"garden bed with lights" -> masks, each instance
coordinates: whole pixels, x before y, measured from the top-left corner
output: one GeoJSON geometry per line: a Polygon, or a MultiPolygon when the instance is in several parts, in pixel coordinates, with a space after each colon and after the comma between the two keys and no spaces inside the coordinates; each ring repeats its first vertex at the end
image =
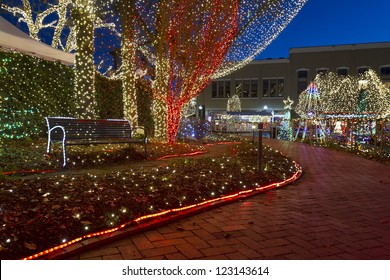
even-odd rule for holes
{"type": "MultiPolygon", "coordinates": [[[[142,158],[142,151],[136,151],[115,147],[107,154],[101,152],[89,150],[95,147],[84,148],[83,155],[80,160],[81,167],[75,164],[70,167],[84,168],[88,166],[100,166],[100,171],[94,174],[86,172],[72,177],[62,173],[22,176],[20,172],[15,175],[3,175],[0,180],[2,194],[0,198],[0,216],[2,220],[0,259],[17,259],[29,257],[62,244],[67,245],[101,232],[107,230],[133,226],[147,220],[154,215],[169,215],[171,209],[183,209],[189,206],[205,204],[209,201],[217,201],[240,192],[249,192],[261,186],[284,181],[295,176],[299,170],[295,163],[278,152],[267,147],[263,149],[263,163],[264,171],[260,176],[256,169],[257,150],[254,144],[247,142],[233,145],[230,153],[221,157],[187,158],[177,158],[161,167],[142,170],[104,171],[105,167],[111,162],[121,163],[142,158]]],[[[53,168],[53,164],[57,164],[56,160],[42,160],[33,143],[29,143],[25,151],[22,145],[18,145],[19,156],[13,167],[16,172],[17,166],[27,170],[32,168],[28,164],[36,152],[35,164],[39,163],[45,166],[33,165],[35,169],[53,168]]],[[[150,155],[155,158],[170,155],[192,153],[196,151],[205,151],[201,144],[196,142],[178,144],[174,146],[151,143],[150,155]]]]}

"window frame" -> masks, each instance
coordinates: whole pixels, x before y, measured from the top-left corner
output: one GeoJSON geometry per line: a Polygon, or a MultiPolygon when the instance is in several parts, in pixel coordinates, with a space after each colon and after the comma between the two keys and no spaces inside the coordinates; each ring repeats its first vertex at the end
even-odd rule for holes
{"type": "Polygon", "coordinates": [[[335,70],[337,70],[337,75],[340,76],[348,76],[349,74],[349,67],[347,67],[341,66],[343,67],[339,67],[335,70]],[[341,74],[340,75],[339,70],[345,70],[348,72],[345,74],[341,74]]]}
{"type": "Polygon", "coordinates": [[[259,95],[259,87],[258,78],[237,78],[239,79],[235,79],[234,81],[235,89],[240,83],[242,86],[242,90],[240,98],[245,99],[257,99],[259,95]],[[247,96],[244,96],[245,84],[245,82],[249,84],[246,84],[249,86],[247,96]],[[255,90],[254,92],[252,86],[254,81],[256,81],[256,85],[255,90]],[[257,93],[256,94],[254,97],[253,93],[257,93]]]}
{"type": "Polygon", "coordinates": [[[231,97],[231,79],[220,79],[216,80],[213,80],[211,83],[211,98],[214,99],[227,99],[231,97]],[[222,84],[222,88],[221,86],[222,84]]]}
{"type": "Polygon", "coordinates": [[[284,98],[285,94],[285,86],[286,78],[284,77],[264,77],[262,80],[262,98],[269,98],[273,99],[284,98]],[[265,83],[267,83],[267,89],[268,95],[269,96],[265,95],[266,86],[265,88],[265,83]],[[272,89],[272,84],[274,84],[274,86],[272,89]],[[280,84],[282,84],[282,86],[280,89],[280,84]],[[277,90],[273,91],[272,90],[274,89],[273,88],[277,90]],[[274,96],[272,96],[272,92],[273,92],[274,96]]]}

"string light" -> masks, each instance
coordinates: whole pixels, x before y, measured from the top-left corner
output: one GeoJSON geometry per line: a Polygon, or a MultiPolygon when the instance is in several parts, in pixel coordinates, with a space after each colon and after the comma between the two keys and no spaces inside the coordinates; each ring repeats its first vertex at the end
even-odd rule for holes
{"type": "MultiPolygon", "coordinates": [[[[293,175],[286,179],[282,181],[263,186],[257,186],[252,189],[243,191],[230,195],[216,198],[208,200],[204,200],[203,202],[183,207],[177,208],[172,209],[153,214],[146,215],[138,218],[130,222],[128,222],[112,229],[94,233],[89,234],[52,248],[22,259],[29,260],[38,258],[81,241],[89,238],[103,235],[113,233],[134,223],[138,224],[142,221],[164,216],[171,213],[176,213],[183,212],[200,207],[214,204],[217,202],[224,202],[231,201],[235,199],[240,199],[248,195],[253,194],[257,192],[262,192],[274,189],[275,188],[281,187],[291,183],[298,179],[302,174],[302,168],[295,162],[293,162],[296,170],[293,175]]],[[[213,196],[216,194],[214,192],[210,194],[213,196]]],[[[89,230],[88,225],[84,229],[89,230]]],[[[150,206],[150,209],[153,209],[153,206],[150,206]]]]}
{"type": "Polygon", "coordinates": [[[383,118],[390,114],[390,90],[381,80],[374,70],[370,69],[364,73],[357,76],[341,76],[332,72],[325,74],[317,75],[315,79],[303,93],[301,93],[297,105],[295,109],[300,116],[305,119],[324,116],[357,116],[371,116],[371,118],[383,118]]]}
{"type": "MultiPolygon", "coordinates": [[[[76,34],[77,49],[76,58],[75,94],[78,116],[85,118],[93,118],[96,114],[94,110],[95,97],[93,56],[94,28],[102,26],[108,27],[116,38],[121,37],[123,93],[124,115],[134,125],[138,124],[136,84],[137,71],[145,74],[141,75],[145,81],[149,81],[149,88],[153,93],[155,131],[156,137],[162,137],[170,143],[175,142],[183,106],[200,93],[213,78],[224,76],[247,64],[271,42],[285,27],[303,6],[307,0],[277,0],[260,2],[252,0],[239,1],[231,0],[205,1],[200,6],[198,1],[162,1],[152,2],[143,0],[133,1],[119,1],[120,10],[121,26],[117,24],[118,20],[110,10],[118,1],[77,0],[71,5],[70,0],[62,0],[38,15],[43,18],[47,15],[54,13],[58,16],[53,45],[62,44],[58,38],[63,29],[66,15],[66,7],[72,6],[72,17],[75,24],[69,32],[68,41],[73,42],[70,36],[76,34]],[[111,22],[101,21],[96,15],[96,10],[105,10],[105,18],[111,22]]],[[[23,12],[31,11],[31,7],[26,6],[23,12]]],[[[22,18],[32,18],[25,13],[22,18]]],[[[39,26],[44,29],[49,26],[39,26]]]]}
{"type": "Polygon", "coordinates": [[[19,15],[19,22],[24,22],[26,23],[31,37],[39,41],[40,40],[38,34],[41,29],[47,28],[55,26],[56,21],[53,21],[47,24],[43,23],[46,17],[54,12],[57,9],[54,7],[49,7],[44,11],[36,15],[34,18],[30,3],[28,0],[23,0],[23,8],[15,7],[11,7],[2,3],[1,7],[5,10],[11,12],[14,16],[19,15]]]}
{"type": "MultiPolygon", "coordinates": [[[[86,239],[95,236],[111,233],[127,226],[132,225],[151,219],[172,213],[178,213],[182,211],[186,211],[218,202],[229,201],[249,194],[274,188],[280,186],[289,181],[289,178],[278,183],[272,182],[259,187],[259,183],[254,184],[254,181],[247,184],[246,178],[239,179],[238,186],[233,187],[238,178],[237,174],[241,173],[246,177],[252,173],[252,169],[248,168],[244,174],[238,169],[235,176],[224,176],[227,180],[221,185],[214,180],[213,176],[208,175],[209,173],[205,172],[207,183],[203,194],[194,197],[191,193],[178,192],[176,198],[172,201],[163,200],[158,204],[154,204],[148,203],[147,196],[155,191],[145,187],[146,193],[139,197],[139,201],[146,207],[142,213],[152,212],[141,217],[129,219],[130,221],[110,229],[99,232],[86,234],[82,239],[86,239]],[[231,194],[231,188],[235,189],[239,189],[239,185],[244,190],[231,194]],[[170,208],[167,210],[160,210],[166,207],[170,208]],[[184,205],[186,201],[189,205],[184,205]]],[[[189,160],[184,158],[182,163],[179,162],[167,168],[157,168],[151,173],[137,172],[132,171],[124,172],[117,172],[107,175],[108,181],[101,176],[97,176],[99,182],[113,182],[118,181],[118,186],[123,187],[122,177],[127,177],[128,184],[133,185],[132,180],[142,180],[142,178],[149,178],[152,173],[156,178],[163,178],[163,174],[166,174],[166,183],[162,184],[155,180],[157,188],[156,191],[162,193],[170,185],[176,192],[179,186],[177,182],[173,183],[172,179],[178,172],[177,166],[184,167],[183,163],[189,160]]],[[[280,172],[282,178],[284,173],[289,176],[298,175],[301,171],[295,163],[281,158],[280,161],[274,160],[270,164],[273,174],[280,172]],[[282,165],[286,165],[285,168],[280,169],[282,165]],[[288,169],[292,169],[291,173],[288,173],[288,169]]],[[[134,215],[121,212],[128,207],[119,204],[117,210],[112,209],[105,214],[105,221],[108,226],[116,226],[121,219],[120,214],[125,220],[134,215]]],[[[87,221],[86,213],[81,207],[71,209],[83,226],[81,229],[90,231],[97,227],[87,221]],[[77,216],[79,210],[83,211],[83,215],[77,216]]],[[[226,167],[231,164],[237,164],[233,158],[228,156],[214,161],[217,168],[222,162],[226,167]]],[[[245,159],[247,154],[252,154],[256,153],[254,148],[244,148],[237,152],[245,159]]],[[[72,179],[72,177],[60,177],[63,184],[67,185],[72,179]]],[[[273,156],[267,152],[272,150],[264,146],[265,160],[270,161],[267,156],[273,156]]],[[[87,189],[91,187],[95,181],[88,182],[87,180],[83,180],[83,184],[86,185],[87,189]]],[[[45,190],[45,184],[42,184],[42,193],[48,193],[45,190]]],[[[94,174],[90,174],[91,179],[96,177],[94,174]]],[[[214,162],[211,160],[203,159],[207,162],[214,162]]],[[[107,203],[107,198],[101,201],[107,203]]],[[[117,201],[114,197],[111,201],[117,201]]],[[[73,186],[72,189],[77,188],[77,186],[73,186]]],[[[52,249],[45,251],[52,252],[52,249]]],[[[63,247],[54,247],[57,248],[65,248],[63,247]]],[[[215,176],[219,176],[217,172],[215,176]]]]}

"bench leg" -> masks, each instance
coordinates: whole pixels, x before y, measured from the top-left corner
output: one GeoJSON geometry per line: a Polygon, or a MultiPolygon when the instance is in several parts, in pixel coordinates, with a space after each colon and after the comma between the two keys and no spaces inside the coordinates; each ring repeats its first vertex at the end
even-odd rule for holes
{"type": "Polygon", "coordinates": [[[144,158],[147,159],[147,138],[145,138],[144,145],[144,158]]]}
{"type": "Polygon", "coordinates": [[[50,155],[51,153],[51,141],[52,140],[48,139],[47,148],[47,154],[50,155]]]}
{"type": "Polygon", "coordinates": [[[66,145],[64,140],[62,144],[63,152],[63,167],[65,168],[67,164],[66,151],[66,145]]]}

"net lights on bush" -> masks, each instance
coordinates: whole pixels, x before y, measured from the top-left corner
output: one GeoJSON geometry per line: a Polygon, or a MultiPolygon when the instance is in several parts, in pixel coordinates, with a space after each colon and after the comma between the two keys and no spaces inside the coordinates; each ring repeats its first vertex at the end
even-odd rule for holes
{"type": "Polygon", "coordinates": [[[75,111],[73,93],[73,71],[68,67],[57,62],[46,61],[42,59],[13,52],[4,52],[0,51],[0,69],[4,69],[0,72],[0,102],[2,103],[0,109],[0,138],[7,139],[18,139],[35,136],[43,134],[45,128],[42,120],[45,116],[61,114],[64,115],[73,115],[75,111]]]}
{"type": "MultiPolygon", "coordinates": [[[[199,197],[200,202],[186,206],[166,210],[155,213],[142,216],[131,221],[122,224],[116,227],[106,230],[87,234],[81,237],[68,241],[64,240],[63,244],[51,248],[22,259],[25,260],[30,260],[39,258],[79,242],[86,239],[111,234],[121,229],[123,229],[129,226],[136,225],[144,221],[162,217],[171,214],[180,213],[184,214],[190,211],[195,211],[199,209],[204,209],[204,207],[213,206],[220,203],[224,203],[237,200],[254,194],[272,190],[272,189],[284,186],[297,180],[302,174],[302,169],[295,161],[290,169],[295,169],[290,177],[280,181],[280,182],[271,183],[260,187],[257,183],[252,186],[254,187],[246,190],[247,186],[240,182],[240,184],[244,190],[238,192],[230,195],[220,195],[220,192],[212,191],[210,193],[210,197],[218,196],[219,197],[208,199],[199,197]]],[[[108,215],[112,222],[108,225],[113,225],[115,221],[118,221],[116,214],[110,213],[108,215]]],[[[154,212],[155,207],[151,204],[148,209],[154,212]]],[[[182,195],[179,200],[184,201],[188,198],[182,195]]],[[[127,213],[127,211],[123,211],[123,207],[118,210],[123,213],[127,213]]],[[[90,226],[85,226],[85,230],[90,230],[90,226]]],[[[221,190],[225,190],[225,186],[220,186],[221,190]]],[[[170,205],[167,201],[166,206],[170,205]]]]}

